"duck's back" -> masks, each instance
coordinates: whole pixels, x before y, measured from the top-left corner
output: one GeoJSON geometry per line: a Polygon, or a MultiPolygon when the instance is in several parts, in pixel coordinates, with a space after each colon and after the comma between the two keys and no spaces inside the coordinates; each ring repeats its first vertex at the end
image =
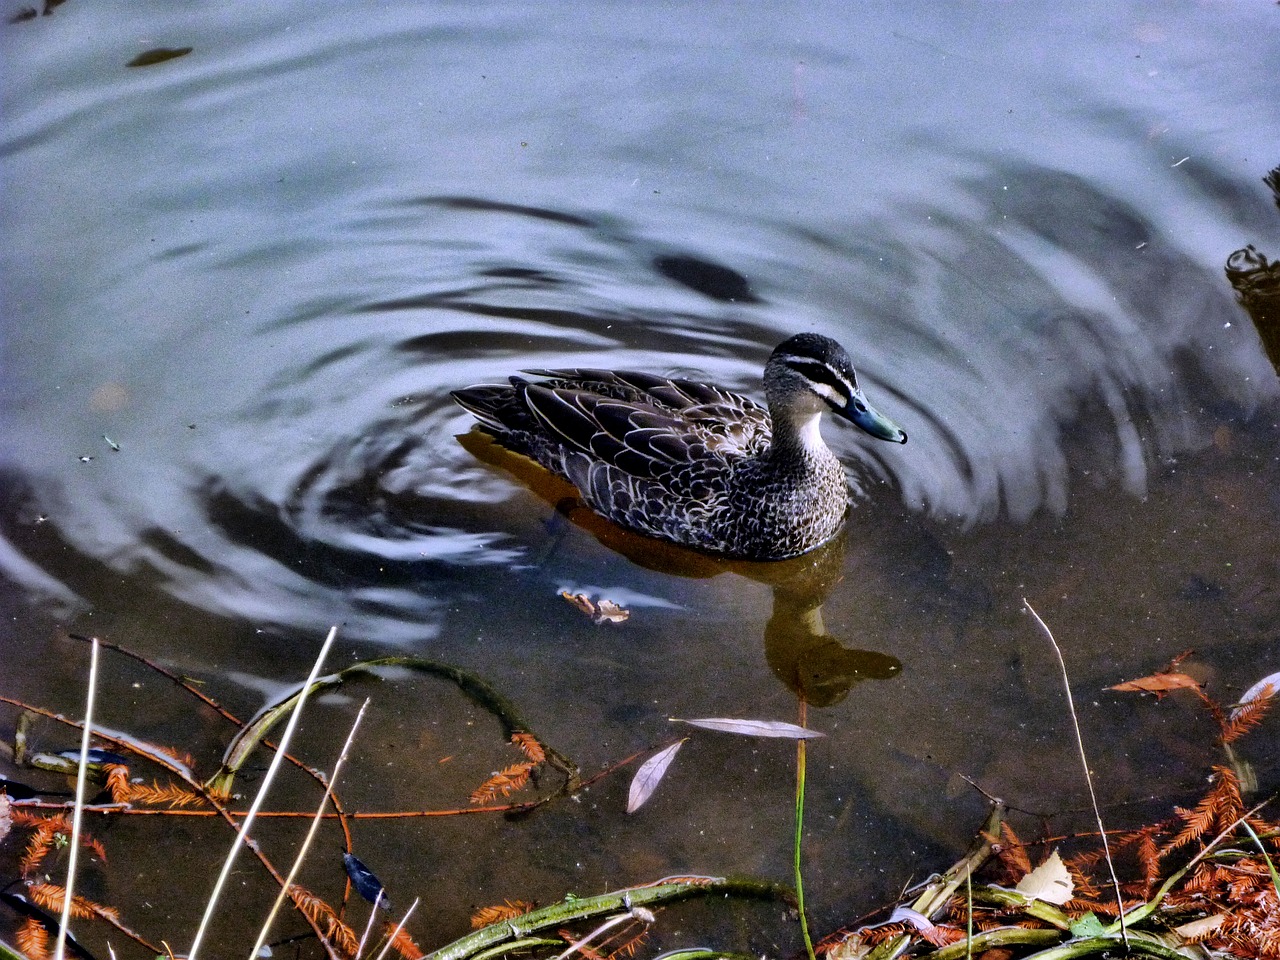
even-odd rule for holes
{"type": "Polygon", "coordinates": [[[505,446],[530,457],[572,482],[592,508],[614,522],[651,535],[711,551],[735,552],[732,511],[733,476],[739,465],[762,455],[770,448],[771,424],[768,410],[749,398],[706,384],[627,371],[562,369],[527,371],[531,375],[546,378],[535,382],[513,376],[509,386],[478,386],[455,392],[453,397],[505,446]]]}

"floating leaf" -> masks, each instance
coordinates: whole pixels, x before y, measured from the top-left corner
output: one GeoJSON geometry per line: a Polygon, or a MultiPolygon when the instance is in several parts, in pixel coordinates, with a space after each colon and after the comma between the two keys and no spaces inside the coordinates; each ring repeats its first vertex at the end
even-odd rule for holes
{"type": "Polygon", "coordinates": [[[591,600],[586,594],[561,591],[559,595],[580,611],[591,618],[595,624],[625,622],[630,616],[630,611],[610,600],[602,598],[598,603],[591,600]]]}
{"type": "Polygon", "coordinates": [[[1153,693],[1159,701],[1169,692],[1176,689],[1185,689],[1200,690],[1200,684],[1190,676],[1182,673],[1172,672],[1168,673],[1160,673],[1115,685],[1107,689],[1123,692],[1138,692],[1153,693]]]}
{"type": "Polygon", "coordinates": [[[686,740],[683,739],[660,750],[643,763],[637,770],[630,785],[626,813],[632,813],[639,809],[651,796],[665,775],[669,767],[686,740]]]}
{"type": "Polygon", "coordinates": [[[749,736],[796,739],[807,739],[825,737],[822,732],[780,721],[764,721],[729,718],[710,718],[690,719],[670,718],[672,722],[679,722],[706,729],[749,736]]]}
{"type": "Polygon", "coordinates": [[[126,67],[144,67],[161,63],[187,55],[193,51],[193,46],[175,48],[157,48],[143,52],[128,62],[126,67]]]}
{"type": "Polygon", "coordinates": [[[909,924],[922,934],[926,934],[933,930],[935,926],[930,919],[921,913],[911,908],[899,905],[893,911],[887,922],[903,922],[909,924]]]}
{"type": "Polygon", "coordinates": [[[343,861],[346,872],[360,895],[369,902],[386,911],[390,911],[391,903],[380,880],[356,857],[349,853],[343,853],[343,861]]]}
{"type": "Polygon", "coordinates": [[[1022,878],[1014,890],[1029,898],[1056,905],[1062,905],[1072,898],[1074,890],[1074,884],[1070,874],[1056,849],[1040,866],[1022,878]]]}
{"type": "Polygon", "coordinates": [[[594,604],[587,595],[580,593],[571,593],[567,591],[560,591],[560,596],[576,608],[587,616],[594,617],[596,612],[596,608],[594,604]]]}
{"type": "Polygon", "coordinates": [[[630,618],[630,611],[607,599],[602,598],[597,605],[597,612],[593,620],[597,623],[621,623],[630,618]]]}

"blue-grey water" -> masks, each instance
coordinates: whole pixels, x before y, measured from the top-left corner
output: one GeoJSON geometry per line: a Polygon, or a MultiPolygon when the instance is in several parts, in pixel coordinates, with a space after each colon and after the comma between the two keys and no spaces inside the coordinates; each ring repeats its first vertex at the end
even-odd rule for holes
{"type": "MultiPolygon", "coordinates": [[[[67,632],[94,633],[165,663],[244,716],[306,673],[329,624],[342,624],[333,665],[385,654],[425,656],[475,672],[512,699],[541,736],[591,771],[672,737],[671,715],[795,720],[797,676],[820,675],[808,721],[829,735],[810,749],[806,890],[818,933],[847,922],[956,858],[983,817],[983,798],[962,777],[1067,830],[1092,822],[1055,658],[1021,608],[1025,596],[1054,629],[1067,661],[1102,803],[1121,826],[1193,799],[1216,752],[1212,725],[1190,695],[1156,702],[1104,691],[1194,647],[1188,668],[1224,703],[1280,664],[1280,380],[1222,268],[1235,249],[1280,250],[1280,213],[1262,177],[1280,162],[1280,7],[1267,3],[891,4],[174,4],[73,0],[0,29],[0,694],[73,714],[82,712],[87,653],[67,632]],[[556,499],[458,441],[471,424],[447,391],[538,366],[622,367],[705,378],[759,396],[760,369],[775,343],[802,329],[833,335],[850,350],[871,400],[911,434],[906,447],[876,445],[831,422],[823,430],[864,492],[844,545],[805,567],[682,570],[556,508],[556,499]],[[627,623],[596,625],[567,605],[561,590],[611,598],[632,611],[627,623]],[[146,50],[191,47],[188,55],[129,68],[146,50]]],[[[697,735],[646,808],[626,816],[627,770],[531,818],[360,822],[356,847],[402,905],[425,897],[410,929],[425,948],[461,935],[472,907],[516,898],[546,902],[675,874],[751,873],[789,883],[794,752],[789,743],[697,735]]],[[[306,759],[328,768],[363,695],[374,700],[345,781],[348,806],[369,810],[461,807],[478,781],[517,758],[491,720],[438,681],[400,673],[322,701],[304,726],[306,759]]],[[[187,943],[227,837],[212,823],[137,818],[114,826],[94,890],[154,940],[187,943]]],[[[210,773],[230,731],[152,674],[108,658],[102,722],[184,748],[210,773]]],[[[660,926],[655,945],[702,942],[778,956],[798,949],[796,926],[770,908],[738,928],[708,914],[660,926]]],[[[246,862],[247,887],[223,924],[227,943],[257,927],[268,887],[246,862]]],[[[1240,748],[1275,787],[1275,720],[1240,748]]],[[[341,890],[335,859],[322,854],[304,882],[328,897],[341,890]]],[[[285,785],[279,805],[314,803],[304,786],[285,785]]],[[[75,736],[46,723],[38,735],[61,748],[75,736]]],[[[264,835],[282,857],[299,830],[264,835]]],[[[18,852],[0,848],[7,883],[18,852]]]]}

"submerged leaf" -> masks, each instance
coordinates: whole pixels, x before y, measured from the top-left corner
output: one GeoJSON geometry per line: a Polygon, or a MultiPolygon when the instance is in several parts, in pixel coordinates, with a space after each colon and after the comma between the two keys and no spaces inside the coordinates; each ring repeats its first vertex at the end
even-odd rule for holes
{"type": "Polygon", "coordinates": [[[1153,693],[1159,701],[1169,692],[1176,689],[1185,689],[1200,690],[1200,684],[1194,679],[1186,674],[1173,672],[1169,673],[1161,673],[1114,685],[1107,689],[1123,692],[1140,692],[1153,693]]]}
{"type": "Polygon", "coordinates": [[[343,861],[346,872],[356,889],[365,900],[384,910],[390,911],[391,903],[380,880],[356,857],[349,853],[343,853],[343,861]]]}
{"type": "Polygon", "coordinates": [[[637,770],[630,785],[626,813],[632,813],[639,809],[653,794],[685,741],[683,739],[657,752],[642,764],[637,770]]]}
{"type": "Polygon", "coordinates": [[[1056,849],[1043,863],[1025,877],[1016,885],[1015,890],[1029,898],[1056,905],[1062,905],[1072,898],[1074,890],[1074,883],[1070,874],[1056,849]]]}
{"type": "Polygon", "coordinates": [[[729,718],[707,718],[691,719],[669,718],[673,722],[680,722],[704,729],[750,736],[796,739],[807,739],[824,737],[825,733],[782,721],[766,721],[729,718]]]}

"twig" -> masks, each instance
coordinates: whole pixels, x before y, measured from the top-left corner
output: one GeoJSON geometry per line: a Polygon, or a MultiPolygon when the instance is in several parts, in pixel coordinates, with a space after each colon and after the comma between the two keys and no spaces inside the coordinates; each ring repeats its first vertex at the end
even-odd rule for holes
{"type": "Polygon", "coordinates": [[[323,813],[336,785],[341,768],[346,759],[358,727],[371,701],[367,698],[356,715],[346,740],[330,774],[326,788],[307,834],[298,852],[293,864],[261,929],[257,939],[249,956],[249,960],[256,960],[265,941],[270,928],[280,909],[323,820],[323,813]]]}
{"type": "Polygon", "coordinates": [[[1108,867],[1118,908],[1121,937],[1128,949],[1129,943],[1124,904],[1119,881],[1111,854],[1107,833],[1103,823],[1071,690],[1069,676],[1063,655],[1048,626],[1024,597],[1023,602],[1051,644],[1061,669],[1063,684],[1072,721],[1077,745],[1095,818],[1102,840],[1103,850],[1108,867]]]}
{"type": "Polygon", "coordinates": [[[262,784],[251,806],[229,851],[210,897],[203,917],[187,956],[187,960],[196,960],[199,947],[210,924],[217,902],[229,876],[235,859],[242,844],[246,842],[247,835],[258,810],[264,801],[267,791],[283,760],[285,752],[299,721],[308,694],[318,675],[329,650],[337,634],[337,625],[330,629],[313,666],[310,675],[299,696],[297,704],[292,711],[277,752],[273,756],[262,784]]]}
{"type": "Polygon", "coordinates": [[[373,926],[378,916],[378,904],[382,902],[385,892],[384,888],[380,888],[373,901],[373,905],[363,933],[359,942],[354,956],[354,960],[359,960],[363,956],[364,950],[373,926]]]}
{"type": "Polygon", "coordinates": [[[64,960],[67,934],[73,901],[75,875],[77,867],[87,774],[93,708],[96,692],[99,647],[96,642],[92,646],[87,687],[86,704],[77,779],[66,881],[64,891],[62,911],[56,941],[54,954],[55,960],[64,960]]]}

